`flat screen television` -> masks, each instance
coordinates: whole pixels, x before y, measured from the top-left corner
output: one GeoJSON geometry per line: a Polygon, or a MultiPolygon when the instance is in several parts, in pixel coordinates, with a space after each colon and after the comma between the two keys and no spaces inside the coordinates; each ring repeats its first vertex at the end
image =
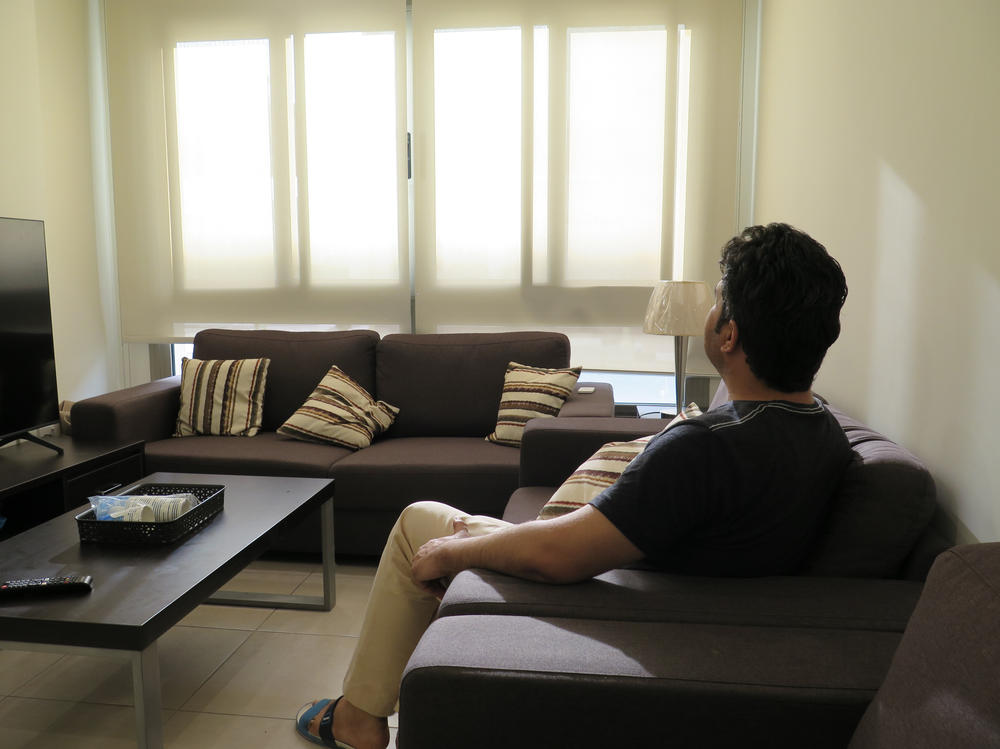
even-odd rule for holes
{"type": "Polygon", "coordinates": [[[15,439],[25,439],[42,444],[61,453],[61,449],[30,434],[30,430],[58,422],[59,416],[53,336],[43,221],[0,217],[0,446],[15,439]]]}

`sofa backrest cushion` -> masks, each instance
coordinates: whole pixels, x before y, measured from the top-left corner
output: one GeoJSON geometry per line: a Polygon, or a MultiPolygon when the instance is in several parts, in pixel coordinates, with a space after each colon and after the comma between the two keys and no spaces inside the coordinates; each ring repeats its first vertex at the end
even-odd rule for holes
{"type": "Polygon", "coordinates": [[[930,473],[913,454],[880,434],[834,408],[829,408],[844,429],[854,454],[833,501],[827,521],[801,573],[822,576],[875,577],[892,578],[901,574],[904,562],[925,530],[936,509],[936,488],[930,473]]]}
{"type": "Polygon", "coordinates": [[[377,344],[375,397],[399,407],[400,411],[395,424],[387,432],[386,437],[423,436],[487,436],[496,426],[499,406],[507,365],[512,361],[536,367],[561,368],[570,366],[570,343],[564,334],[551,332],[512,332],[508,333],[406,334],[387,335],[377,344]]]}
{"type": "MultiPolygon", "coordinates": [[[[926,529],[936,509],[936,491],[933,479],[922,463],[909,451],[827,403],[843,429],[852,448],[853,456],[832,503],[827,521],[800,573],[819,576],[872,577],[892,578],[904,574],[904,564],[926,529]]],[[[726,385],[722,383],[712,401],[713,407],[728,400],[726,385]]]]}
{"type": "Polygon", "coordinates": [[[378,333],[368,330],[316,332],[269,330],[241,330],[207,329],[195,334],[193,356],[198,359],[233,359],[266,357],[271,360],[264,397],[263,430],[274,431],[305,402],[334,363],[367,390],[373,393],[375,385],[375,351],[379,338],[378,333]]]}

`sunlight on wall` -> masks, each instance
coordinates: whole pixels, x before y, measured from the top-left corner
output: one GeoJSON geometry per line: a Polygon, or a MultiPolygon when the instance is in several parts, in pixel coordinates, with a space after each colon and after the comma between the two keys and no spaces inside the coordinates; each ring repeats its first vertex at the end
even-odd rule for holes
{"type": "Polygon", "coordinates": [[[874,395],[872,408],[873,418],[882,423],[905,425],[912,411],[912,379],[886,379],[885,371],[895,371],[900,365],[899,358],[911,359],[919,331],[914,324],[917,317],[918,267],[919,250],[924,232],[924,207],[919,197],[890,166],[883,162],[879,164],[874,293],[881,297],[873,309],[869,379],[869,389],[874,395]]]}
{"type": "MultiPolygon", "coordinates": [[[[996,342],[1000,340],[1000,324],[996,312],[1000,307],[1000,278],[986,273],[973,275],[970,281],[971,313],[966,321],[968,328],[969,352],[972,357],[969,367],[971,381],[962,396],[962,403],[967,419],[962,421],[964,439],[949,442],[949,450],[954,450],[955,472],[978,476],[981,484],[988,487],[1000,487],[1000,462],[996,458],[996,440],[977,439],[972,435],[996,434],[996,367],[997,361],[996,342]]],[[[966,525],[972,528],[1000,528],[1000,501],[995,500],[989,504],[964,503],[960,510],[966,525]]]]}

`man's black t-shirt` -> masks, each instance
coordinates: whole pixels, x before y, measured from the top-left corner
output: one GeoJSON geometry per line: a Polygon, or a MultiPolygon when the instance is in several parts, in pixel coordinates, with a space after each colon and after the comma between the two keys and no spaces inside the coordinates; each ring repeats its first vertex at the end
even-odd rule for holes
{"type": "Polygon", "coordinates": [[[751,576],[793,573],[802,563],[852,454],[843,431],[831,413],[817,400],[812,406],[780,401],[734,401],[676,425],[655,437],[623,473],[618,481],[590,502],[658,567],[675,572],[704,575],[751,576]]]}

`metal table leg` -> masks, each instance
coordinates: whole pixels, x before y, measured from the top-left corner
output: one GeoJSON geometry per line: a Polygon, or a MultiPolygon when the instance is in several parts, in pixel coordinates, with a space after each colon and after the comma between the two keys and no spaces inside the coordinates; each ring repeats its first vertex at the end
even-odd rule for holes
{"type": "Polygon", "coordinates": [[[132,653],[132,674],[137,735],[137,744],[140,749],[162,749],[163,743],[162,707],[159,663],[156,643],[155,641],[145,649],[132,653]]]}
{"type": "Polygon", "coordinates": [[[137,745],[139,749],[163,749],[163,729],[161,687],[157,645],[155,641],[143,650],[138,651],[45,643],[33,643],[14,641],[0,641],[0,649],[20,650],[113,658],[130,661],[132,673],[137,745]]]}
{"type": "Polygon", "coordinates": [[[288,594],[272,594],[238,591],[220,590],[207,599],[205,603],[224,605],[330,611],[335,605],[335,568],[333,502],[332,497],[322,504],[320,509],[323,585],[323,596],[288,594]]]}

